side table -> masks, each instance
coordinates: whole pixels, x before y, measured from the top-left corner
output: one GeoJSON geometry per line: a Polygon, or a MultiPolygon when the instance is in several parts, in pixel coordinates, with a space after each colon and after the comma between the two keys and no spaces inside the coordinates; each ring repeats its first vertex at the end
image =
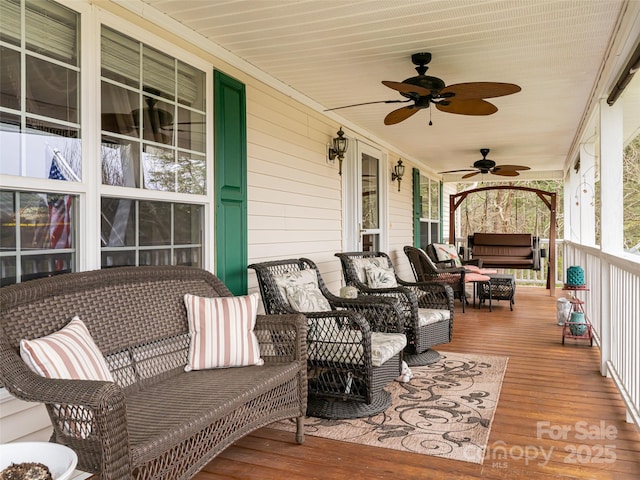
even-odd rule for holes
{"type": "Polygon", "coordinates": [[[492,311],[492,304],[491,300],[508,300],[509,302],[510,310],[513,311],[515,292],[516,285],[514,275],[510,274],[494,274],[487,274],[490,278],[489,282],[484,283],[479,286],[479,299],[482,304],[488,297],[489,301],[489,310],[492,311]]]}

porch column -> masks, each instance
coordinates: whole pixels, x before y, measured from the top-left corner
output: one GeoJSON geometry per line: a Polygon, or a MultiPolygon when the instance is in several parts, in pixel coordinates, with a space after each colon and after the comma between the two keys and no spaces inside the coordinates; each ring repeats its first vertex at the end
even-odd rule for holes
{"type": "MultiPolygon", "coordinates": [[[[600,190],[601,210],[600,218],[601,224],[601,251],[613,254],[621,254],[623,244],[623,106],[621,101],[609,106],[603,98],[600,103],[600,162],[601,166],[600,171],[601,186],[600,190]]],[[[601,305],[600,316],[602,324],[601,339],[601,375],[607,375],[607,363],[611,358],[611,327],[610,316],[612,312],[611,301],[611,294],[610,263],[601,259],[601,305]]]]}

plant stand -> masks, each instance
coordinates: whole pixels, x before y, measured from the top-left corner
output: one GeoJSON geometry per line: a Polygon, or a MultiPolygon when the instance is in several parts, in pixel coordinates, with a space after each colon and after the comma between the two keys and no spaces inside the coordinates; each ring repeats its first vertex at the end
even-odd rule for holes
{"type": "Polygon", "coordinates": [[[584,308],[585,301],[579,299],[575,296],[575,292],[580,291],[586,291],[590,290],[585,285],[579,286],[572,286],[564,284],[563,290],[570,291],[570,299],[571,307],[568,312],[567,317],[563,325],[562,338],[562,344],[564,345],[566,338],[589,340],[590,346],[593,346],[593,333],[592,326],[584,308]],[[577,322],[570,322],[572,312],[580,312],[584,314],[585,323],[577,322]],[[585,331],[579,334],[575,334],[571,330],[572,325],[576,329],[580,327],[585,327],[585,331]]]}

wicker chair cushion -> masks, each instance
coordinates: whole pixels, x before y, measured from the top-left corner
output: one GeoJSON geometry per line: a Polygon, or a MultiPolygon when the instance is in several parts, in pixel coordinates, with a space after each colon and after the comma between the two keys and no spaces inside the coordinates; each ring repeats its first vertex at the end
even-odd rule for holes
{"type": "Polygon", "coordinates": [[[392,288],[398,286],[394,271],[392,268],[370,265],[365,268],[367,283],[370,288],[392,288]]]}
{"type": "Polygon", "coordinates": [[[60,330],[42,338],[31,340],[20,340],[20,353],[22,358],[31,369],[43,377],[61,379],[75,379],[113,381],[112,375],[102,354],[90,334],[84,323],[76,316],[64,327],[60,330]]]}
{"type": "MultiPolygon", "coordinates": [[[[316,341],[309,341],[308,354],[309,359],[316,361],[324,361],[340,363],[362,364],[364,352],[362,345],[362,333],[353,330],[347,338],[343,333],[339,333],[332,338],[319,339],[316,335],[316,341]]],[[[406,335],[399,333],[391,333],[371,332],[371,362],[374,367],[379,367],[403,350],[407,343],[406,335]]]]}
{"type": "Polygon", "coordinates": [[[317,276],[315,270],[309,269],[289,272],[281,275],[274,276],[274,280],[282,295],[293,309],[300,312],[312,312],[331,311],[331,306],[320,290],[318,284],[317,276]]]}
{"type": "Polygon", "coordinates": [[[452,260],[454,262],[454,266],[458,267],[462,266],[462,262],[460,259],[457,251],[455,245],[434,243],[433,245],[439,262],[452,260]]]}
{"type": "Polygon", "coordinates": [[[184,371],[255,365],[263,365],[264,362],[260,356],[259,345],[254,332],[259,296],[258,292],[246,296],[230,297],[217,297],[209,298],[186,294],[184,298],[190,335],[188,362],[184,371]]]}
{"type": "Polygon", "coordinates": [[[376,267],[389,268],[387,260],[381,257],[367,257],[365,258],[356,258],[352,260],[355,269],[359,279],[362,283],[366,285],[368,281],[366,271],[367,267],[376,267]]]}
{"type": "Polygon", "coordinates": [[[450,320],[451,315],[449,310],[434,309],[424,308],[418,308],[419,316],[419,325],[420,327],[436,323],[441,321],[450,320]]]}

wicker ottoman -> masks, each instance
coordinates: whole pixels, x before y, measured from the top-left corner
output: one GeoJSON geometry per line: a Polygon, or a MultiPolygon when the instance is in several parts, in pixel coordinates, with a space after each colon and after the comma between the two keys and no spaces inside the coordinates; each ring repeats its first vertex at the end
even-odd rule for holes
{"type": "Polygon", "coordinates": [[[489,274],[490,280],[489,282],[481,283],[479,285],[479,298],[481,305],[485,300],[489,299],[489,309],[492,310],[492,301],[497,300],[509,300],[510,310],[513,310],[516,283],[513,274],[489,274]]]}

